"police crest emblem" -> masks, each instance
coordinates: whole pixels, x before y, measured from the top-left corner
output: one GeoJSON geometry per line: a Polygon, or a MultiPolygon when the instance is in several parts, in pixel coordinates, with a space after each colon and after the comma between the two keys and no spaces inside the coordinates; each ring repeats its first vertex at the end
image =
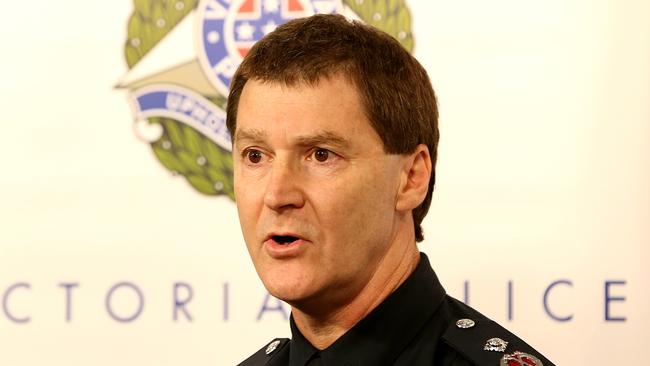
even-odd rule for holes
{"type": "Polygon", "coordinates": [[[174,175],[183,176],[196,191],[208,195],[224,195],[233,199],[231,144],[225,121],[225,108],[229,85],[237,67],[252,45],[284,22],[318,13],[337,13],[366,22],[392,35],[411,52],[413,47],[410,12],[404,0],[149,0],[133,0],[134,10],[128,22],[128,33],[124,48],[124,53],[129,70],[117,87],[129,91],[135,121],[134,126],[136,136],[150,145],[157,159],[174,175]]]}

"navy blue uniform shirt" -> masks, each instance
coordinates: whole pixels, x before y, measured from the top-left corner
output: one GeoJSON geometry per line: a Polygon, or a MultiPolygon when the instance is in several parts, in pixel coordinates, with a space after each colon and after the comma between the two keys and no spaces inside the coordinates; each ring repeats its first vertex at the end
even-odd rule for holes
{"type": "Polygon", "coordinates": [[[463,303],[447,295],[431,267],[427,257],[422,253],[418,266],[405,282],[368,315],[326,349],[319,351],[303,336],[291,316],[290,322],[292,339],[275,339],[239,365],[241,366],[316,366],[416,366],[423,365],[484,366],[555,366],[551,362],[510,332],[463,303]]]}

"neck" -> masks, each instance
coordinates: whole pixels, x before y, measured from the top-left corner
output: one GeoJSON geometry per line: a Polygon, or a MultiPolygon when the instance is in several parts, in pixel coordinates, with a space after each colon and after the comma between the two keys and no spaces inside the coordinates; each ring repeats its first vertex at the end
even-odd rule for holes
{"type": "Polygon", "coordinates": [[[407,240],[396,240],[390,247],[379,263],[375,272],[363,288],[349,302],[324,312],[314,313],[301,306],[292,306],[292,312],[296,325],[306,339],[315,347],[320,350],[327,348],[379,305],[407,279],[419,263],[420,255],[417,247],[412,237],[407,240]]]}

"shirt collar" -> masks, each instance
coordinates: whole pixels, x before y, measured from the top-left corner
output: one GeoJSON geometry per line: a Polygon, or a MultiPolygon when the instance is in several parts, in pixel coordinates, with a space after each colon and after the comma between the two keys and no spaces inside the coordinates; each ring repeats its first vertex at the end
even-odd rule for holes
{"type": "MultiPolygon", "coordinates": [[[[444,299],[445,292],[438,279],[431,267],[426,255],[421,253],[420,262],[414,271],[400,287],[390,295],[368,315],[326,349],[320,352],[323,366],[366,365],[390,364],[411,341],[417,334],[425,323],[433,314],[444,299]]],[[[300,333],[291,315],[290,323],[292,335],[292,340],[290,348],[290,366],[304,366],[311,357],[319,351],[300,333]]]]}

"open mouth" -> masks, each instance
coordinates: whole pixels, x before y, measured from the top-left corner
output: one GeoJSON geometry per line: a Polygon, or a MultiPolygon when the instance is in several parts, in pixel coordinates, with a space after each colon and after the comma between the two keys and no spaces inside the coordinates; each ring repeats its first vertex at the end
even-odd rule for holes
{"type": "Polygon", "coordinates": [[[274,241],[282,245],[286,245],[290,244],[299,239],[298,237],[292,236],[279,235],[275,235],[271,237],[274,241]]]}

